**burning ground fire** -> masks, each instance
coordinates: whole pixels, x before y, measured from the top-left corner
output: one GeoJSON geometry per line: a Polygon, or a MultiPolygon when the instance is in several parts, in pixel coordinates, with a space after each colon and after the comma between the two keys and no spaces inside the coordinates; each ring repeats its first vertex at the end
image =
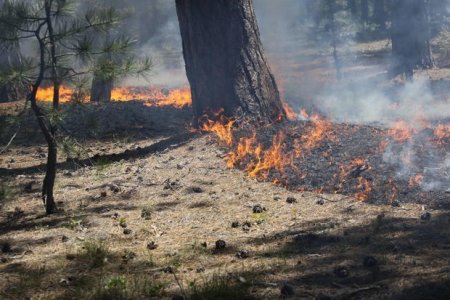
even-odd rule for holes
{"type": "MultiPolygon", "coordinates": [[[[259,180],[269,181],[293,190],[348,194],[361,201],[378,201],[392,203],[397,200],[407,200],[412,197],[426,201],[427,192],[450,190],[450,124],[441,122],[434,125],[423,117],[419,117],[412,121],[398,120],[387,129],[383,129],[367,126],[334,123],[318,115],[309,115],[304,109],[297,114],[283,101],[287,117],[291,122],[255,129],[243,123],[224,117],[221,111],[201,120],[201,131],[213,133],[221,143],[230,149],[225,159],[228,168],[240,168],[250,177],[259,180]]],[[[112,93],[112,101],[142,101],[147,106],[167,106],[179,108],[191,105],[191,97],[189,89],[165,90],[154,88],[115,88],[112,93]]],[[[61,102],[70,102],[78,96],[71,88],[61,87],[61,102]]],[[[37,98],[41,101],[52,101],[52,88],[40,89],[37,98]]],[[[88,96],[78,97],[82,101],[88,101],[88,96]]]]}
{"type": "MultiPolygon", "coordinates": [[[[317,115],[310,116],[303,110],[300,114],[302,121],[290,122],[265,128],[256,129],[240,128],[235,120],[216,115],[216,121],[206,118],[200,130],[215,134],[221,143],[231,148],[225,159],[228,167],[242,169],[249,177],[261,180],[268,180],[291,189],[350,194],[360,201],[379,201],[392,204],[396,200],[419,196],[425,201],[426,196],[421,188],[427,178],[427,156],[432,152],[437,159],[431,164],[443,166],[444,179],[440,181],[445,182],[447,174],[445,158],[450,149],[450,125],[439,124],[433,128],[428,122],[421,122],[422,128],[414,128],[405,121],[399,120],[386,130],[368,126],[341,124],[337,124],[317,115]],[[430,148],[426,154],[422,145],[411,143],[426,134],[430,148]],[[418,148],[415,157],[402,156],[407,148],[418,148]],[[395,158],[398,165],[391,164],[386,157],[389,151],[396,154],[395,158]]],[[[441,186],[436,190],[444,194],[450,186],[441,186]]]]}
{"type": "MultiPolygon", "coordinates": [[[[111,100],[116,102],[137,101],[143,101],[147,107],[157,107],[169,106],[177,108],[183,108],[192,104],[190,89],[189,88],[185,88],[170,90],[156,88],[134,87],[117,87],[112,90],[111,96],[111,100]]],[[[65,103],[73,101],[84,102],[89,102],[89,95],[78,93],[73,89],[65,86],[62,86],[60,90],[60,102],[65,103]]],[[[52,101],[53,97],[53,87],[48,87],[38,89],[37,100],[40,101],[52,101]]]]}

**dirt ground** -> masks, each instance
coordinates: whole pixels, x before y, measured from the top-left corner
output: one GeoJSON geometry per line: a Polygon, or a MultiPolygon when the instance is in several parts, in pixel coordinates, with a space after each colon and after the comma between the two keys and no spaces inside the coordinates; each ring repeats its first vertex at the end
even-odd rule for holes
{"type": "Polygon", "coordinates": [[[115,297],[100,298],[110,291],[141,292],[128,298],[170,298],[183,294],[194,299],[207,299],[210,289],[225,288],[243,292],[225,299],[241,298],[274,299],[290,296],[300,299],[444,299],[450,295],[449,230],[450,218],[448,202],[426,207],[415,203],[405,203],[398,207],[360,202],[349,196],[290,191],[272,184],[251,179],[238,170],[227,168],[223,159],[226,149],[219,147],[214,136],[189,133],[185,125],[189,120],[184,113],[169,130],[121,142],[85,140],[83,144],[91,149],[90,156],[103,155],[91,166],[61,161],[55,192],[61,212],[46,217],[39,195],[40,183],[43,177],[42,164],[45,156],[39,156],[39,148],[45,149],[44,145],[30,142],[27,146],[15,146],[0,156],[3,193],[0,217],[0,242],[2,246],[0,270],[0,294],[2,299],[68,299],[81,298],[110,299],[115,297]],[[215,249],[218,239],[226,242],[225,249],[215,249]],[[425,215],[423,209],[431,214],[425,215]]]}

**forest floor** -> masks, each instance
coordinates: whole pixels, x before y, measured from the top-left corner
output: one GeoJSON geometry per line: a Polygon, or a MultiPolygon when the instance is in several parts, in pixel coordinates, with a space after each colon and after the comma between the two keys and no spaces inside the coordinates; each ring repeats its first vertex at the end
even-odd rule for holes
{"type": "MultiPolygon", "coordinates": [[[[228,168],[224,158],[229,149],[221,146],[213,135],[192,132],[188,126],[191,114],[190,109],[152,108],[137,102],[113,103],[106,105],[62,105],[66,128],[72,138],[62,141],[55,192],[59,212],[49,216],[45,215],[40,195],[40,187],[45,169],[46,149],[32,115],[19,118],[23,103],[0,104],[0,140],[4,146],[18,126],[22,127],[11,147],[0,156],[0,299],[167,299],[183,295],[188,299],[420,299],[448,299],[450,295],[450,232],[449,193],[440,193],[434,201],[422,201],[419,193],[410,199],[390,206],[389,201],[357,201],[352,195],[292,191],[268,182],[263,182],[250,178],[241,170],[228,168]]],[[[437,85],[448,88],[449,69],[429,71],[437,85]]],[[[370,45],[377,51],[385,51],[386,42],[380,42],[370,45]]],[[[361,128],[363,133],[371,131],[366,127],[361,128]]]]}
{"type": "MultiPolygon", "coordinates": [[[[378,299],[382,298],[443,299],[450,293],[449,262],[450,239],[448,201],[425,208],[432,214],[430,219],[422,217],[422,205],[412,202],[397,206],[360,202],[349,196],[308,192],[293,192],[266,182],[259,182],[247,177],[242,171],[227,168],[223,159],[226,149],[218,146],[214,136],[191,133],[186,128],[190,111],[167,109],[165,122],[158,123],[162,111],[147,112],[153,124],[123,136],[99,141],[86,139],[83,146],[90,149],[89,157],[96,159],[92,166],[80,166],[80,161],[61,161],[55,190],[60,212],[49,217],[44,214],[39,191],[43,176],[44,146],[30,139],[30,131],[17,138],[24,144],[16,145],[0,156],[3,192],[0,217],[0,242],[2,246],[0,270],[0,294],[2,299],[75,299],[86,298],[117,299],[153,297],[166,298],[182,294],[194,299],[209,299],[218,292],[226,295],[225,299],[275,299],[287,295],[307,299],[378,299]],[[225,249],[215,249],[218,239],[226,242],[225,249]],[[263,208],[263,212],[253,213],[257,205],[263,208]]],[[[126,103],[113,106],[139,114],[139,103],[126,103]]]]}

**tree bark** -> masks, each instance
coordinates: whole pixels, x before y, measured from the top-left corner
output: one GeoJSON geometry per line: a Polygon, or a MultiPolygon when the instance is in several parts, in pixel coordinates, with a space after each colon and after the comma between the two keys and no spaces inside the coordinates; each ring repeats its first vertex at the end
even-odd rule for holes
{"type": "Polygon", "coordinates": [[[394,0],[392,12],[392,27],[391,32],[393,60],[391,72],[393,76],[400,75],[405,75],[407,79],[413,78],[413,70],[417,68],[429,68],[433,66],[433,62],[429,39],[429,27],[425,0],[394,0]]]}
{"type": "Polygon", "coordinates": [[[364,26],[366,26],[369,20],[369,9],[368,0],[361,0],[361,22],[362,22],[364,26]]]}
{"type": "MultiPolygon", "coordinates": [[[[8,72],[8,68],[12,65],[18,63],[20,59],[18,54],[19,50],[19,46],[15,45],[10,47],[1,48],[0,51],[3,55],[0,55],[0,72],[8,72]]],[[[17,100],[18,95],[18,91],[14,85],[10,83],[11,84],[6,84],[0,85],[0,103],[12,101],[17,100]]],[[[1,1],[0,4],[1,7],[1,1]]]]}
{"type": "Polygon", "coordinates": [[[5,85],[0,85],[0,103],[9,102],[11,99],[11,95],[9,90],[7,86],[5,85]]]}
{"type": "Polygon", "coordinates": [[[332,41],[333,57],[335,65],[336,73],[336,78],[338,81],[342,79],[341,65],[338,52],[336,25],[336,21],[335,17],[336,11],[336,0],[329,0],[328,3],[329,14],[331,31],[332,37],[332,41]]]}
{"type": "Polygon", "coordinates": [[[374,21],[377,26],[379,31],[385,31],[386,29],[386,18],[385,1],[383,0],[378,0],[374,1],[374,21]]]}
{"type": "MultiPolygon", "coordinates": [[[[57,159],[57,143],[56,139],[57,129],[57,125],[53,124],[52,120],[48,120],[48,127],[44,126],[44,130],[50,131],[43,134],[46,138],[48,146],[48,150],[46,172],[43,183],[42,192],[42,197],[47,215],[56,212],[56,205],[54,197],[54,185],[56,177],[57,159]]],[[[57,52],[54,32],[53,23],[51,16],[52,12],[51,13],[52,3],[50,2],[45,2],[45,9],[47,30],[49,39],[51,74],[53,85],[53,94],[52,109],[54,113],[59,111],[60,87],[60,81],[58,75],[58,65],[57,52]]]]}
{"type": "Polygon", "coordinates": [[[347,6],[352,16],[356,16],[358,12],[357,4],[356,2],[358,1],[354,0],[348,0],[347,6]]]}
{"type": "Polygon", "coordinates": [[[182,40],[186,71],[191,88],[194,113],[197,119],[207,112],[215,112],[222,109],[227,116],[246,115],[257,121],[264,122],[272,122],[285,117],[276,83],[264,55],[252,2],[252,0],[176,0],[176,5],[182,40]]]}
{"type": "Polygon", "coordinates": [[[106,79],[100,78],[102,77],[98,75],[94,75],[92,82],[90,100],[92,102],[110,102],[111,100],[111,95],[113,87],[113,80],[111,79],[106,79]]]}

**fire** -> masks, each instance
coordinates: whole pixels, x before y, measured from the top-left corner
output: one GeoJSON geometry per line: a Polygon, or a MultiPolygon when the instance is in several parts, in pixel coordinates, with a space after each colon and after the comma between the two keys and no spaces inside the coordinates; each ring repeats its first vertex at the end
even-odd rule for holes
{"type": "Polygon", "coordinates": [[[273,138],[271,146],[266,149],[259,143],[257,142],[256,133],[249,137],[245,137],[240,139],[236,147],[235,151],[230,152],[226,158],[227,166],[231,168],[241,166],[242,163],[246,163],[245,171],[249,177],[260,179],[267,179],[271,170],[275,170],[282,174],[287,166],[293,164],[293,156],[285,152],[285,144],[284,146],[285,136],[284,132],[280,131],[273,138]]]}
{"type": "Polygon", "coordinates": [[[311,130],[304,135],[295,141],[295,151],[296,157],[300,157],[304,151],[310,151],[318,147],[322,141],[326,139],[331,140],[335,140],[333,129],[331,122],[317,115],[310,117],[303,111],[302,115],[307,116],[311,121],[313,126],[311,130]]]}
{"type": "MultiPolygon", "coordinates": [[[[225,158],[228,168],[240,168],[250,177],[259,180],[270,180],[276,184],[288,184],[293,174],[299,179],[306,179],[305,183],[315,187],[305,170],[300,170],[299,163],[302,163],[302,159],[307,159],[307,154],[321,154],[327,158],[326,162],[331,166],[330,170],[335,170],[336,165],[332,160],[332,154],[326,147],[320,148],[324,141],[338,142],[338,131],[331,121],[316,115],[310,116],[303,109],[298,116],[305,119],[302,125],[288,124],[293,126],[287,128],[303,128],[301,133],[287,129],[269,130],[273,135],[272,140],[268,141],[255,129],[243,128],[239,130],[235,121],[221,116],[222,110],[211,119],[202,122],[201,131],[206,132],[211,132],[224,144],[230,149],[225,158]],[[316,153],[311,150],[321,150],[316,153]]],[[[379,196],[379,189],[381,185],[388,187],[385,194],[386,199],[392,203],[399,196],[399,189],[394,179],[379,181],[370,159],[366,157],[359,157],[339,167],[331,180],[334,185],[330,188],[324,187],[315,191],[352,193],[356,200],[365,201],[379,196]]],[[[380,143],[378,151],[384,152],[390,145],[394,141],[404,142],[410,140],[416,134],[423,133],[422,129],[432,133],[431,124],[423,119],[418,127],[411,127],[404,121],[399,121],[388,131],[392,138],[385,137],[380,143]]],[[[450,137],[450,125],[439,125],[434,130],[434,136],[441,141],[450,137]]],[[[413,188],[421,185],[424,177],[421,173],[409,178],[409,188],[413,188]]],[[[412,165],[412,156],[405,152],[401,157],[403,165],[412,165]]],[[[346,126],[342,130],[346,130],[346,134],[351,134],[352,127],[346,126]]],[[[400,184],[408,183],[401,179],[400,184]]],[[[385,131],[377,130],[378,134],[385,131]]]]}
{"type": "Polygon", "coordinates": [[[201,126],[201,131],[206,132],[214,133],[219,139],[222,142],[229,146],[233,145],[234,138],[233,133],[233,128],[235,121],[227,118],[222,115],[223,109],[217,113],[213,114],[216,116],[213,118],[219,121],[214,121],[205,116],[206,121],[201,121],[203,122],[201,126]]]}
{"type": "Polygon", "coordinates": [[[297,115],[292,108],[285,100],[281,100],[282,104],[282,106],[285,112],[288,119],[289,120],[295,120],[297,117],[297,115]]]}
{"type": "Polygon", "coordinates": [[[421,182],[422,184],[423,179],[423,175],[422,174],[418,174],[409,178],[409,187],[412,188],[419,186],[420,186],[421,182]]]}
{"type": "MultiPolygon", "coordinates": [[[[111,95],[111,101],[123,102],[136,100],[137,101],[145,101],[145,105],[150,107],[159,106],[170,106],[178,108],[182,108],[191,105],[192,101],[191,96],[190,89],[186,88],[168,90],[155,88],[135,87],[117,87],[112,90],[111,95]]],[[[60,91],[60,103],[66,103],[72,101],[78,98],[78,100],[84,102],[89,102],[89,96],[85,95],[77,98],[77,94],[76,90],[66,86],[61,86],[60,91]]],[[[39,88],[37,95],[37,101],[52,101],[53,97],[53,87],[50,87],[39,88]]]]}
{"type": "MultiPolygon", "coordinates": [[[[319,146],[324,139],[334,139],[333,128],[331,122],[318,116],[309,117],[312,125],[307,133],[295,141],[295,146],[293,150],[287,150],[285,143],[286,136],[283,130],[278,131],[274,136],[270,145],[266,147],[258,141],[255,130],[250,134],[241,138],[236,142],[233,131],[235,122],[226,118],[221,115],[223,110],[215,113],[211,119],[205,116],[205,120],[202,120],[201,131],[206,132],[214,133],[221,142],[233,148],[227,155],[225,160],[229,168],[237,167],[243,169],[250,177],[263,180],[269,178],[272,170],[282,175],[285,173],[287,167],[294,167],[294,158],[299,157],[303,151],[311,150],[319,146]]],[[[280,183],[279,179],[273,179],[278,183],[280,183]]]]}
{"type": "Polygon", "coordinates": [[[191,92],[189,88],[181,88],[183,89],[179,89],[171,90],[167,96],[163,97],[158,101],[158,105],[161,106],[172,106],[180,108],[184,107],[189,106],[192,104],[192,99],[191,92]]]}
{"type": "Polygon", "coordinates": [[[332,124],[328,120],[324,119],[317,115],[316,115],[311,118],[313,123],[314,127],[306,136],[302,137],[303,147],[309,150],[316,148],[322,140],[326,138],[333,139],[332,131],[333,129],[332,124]]]}
{"type": "Polygon", "coordinates": [[[215,134],[219,141],[233,148],[227,155],[225,159],[229,168],[242,167],[249,177],[260,179],[267,179],[271,170],[275,170],[282,174],[287,165],[292,165],[293,156],[285,152],[285,136],[284,132],[280,131],[273,137],[271,145],[267,148],[257,141],[256,132],[254,129],[252,134],[247,137],[242,137],[235,143],[233,128],[235,121],[222,116],[223,110],[213,114],[212,120],[206,115],[202,121],[201,131],[215,134]]]}
{"type": "Polygon", "coordinates": [[[355,194],[355,198],[360,201],[366,201],[369,199],[369,195],[371,191],[372,193],[372,186],[368,180],[363,177],[358,177],[358,184],[357,188],[362,190],[362,191],[355,194]]]}
{"type": "Polygon", "coordinates": [[[437,141],[437,143],[441,145],[444,144],[444,140],[446,139],[450,139],[450,124],[445,125],[443,124],[439,124],[434,131],[434,136],[436,137],[437,141]]]}
{"type": "Polygon", "coordinates": [[[389,197],[389,204],[393,204],[396,199],[398,195],[398,188],[396,183],[393,178],[389,178],[388,182],[388,186],[390,186],[391,190],[391,195],[389,197]]]}
{"type": "Polygon", "coordinates": [[[302,118],[307,119],[309,119],[309,115],[305,109],[303,107],[300,111],[300,116],[301,114],[302,118]]]}
{"type": "MultiPolygon", "coordinates": [[[[73,89],[65,86],[61,86],[60,89],[60,97],[59,102],[62,103],[66,103],[71,101],[74,100],[77,95],[76,91],[73,89]]],[[[48,86],[50,87],[44,87],[39,88],[36,97],[38,101],[52,102],[53,100],[53,86],[48,86]]],[[[86,101],[89,99],[86,97],[82,97],[81,101],[86,101]]]]}
{"type": "Polygon", "coordinates": [[[346,183],[349,178],[357,178],[358,182],[357,189],[361,191],[354,195],[357,200],[362,201],[367,201],[369,198],[369,196],[373,189],[371,182],[362,176],[360,175],[364,172],[369,171],[373,168],[362,158],[358,158],[353,160],[350,164],[346,166],[342,166],[339,174],[340,186],[341,190],[345,182],[346,183]]]}
{"type": "Polygon", "coordinates": [[[257,178],[267,178],[271,169],[277,170],[278,172],[283,173],[286,166],[292,164],[292,159],[291,155],[286,154],[284,150],[284,146],[285,136],[284,132],[279,132],[273,137],[272,144],[267,150],[263,151],[263,150],[260,144],[254,149],[252,162],[247,167],[246,171],[250,177],[257,178]]]}
{"type": "Polygon", "coordinates": [[[227,165],[229,168],[233,168],[237,166],[239,166],[240,162],[244,161],[247,157],[248,156],[253,156],[251,155],[255,152],[253,146],[256,142],[256,135],[254,132],[253,136],[240,139],[237,146],[235,150],[229,153],[226,159],[227,165]]]}
{"type": "Polygon", "coordinates": [[[401,120],[394,123],[394,125],[389,129],[388,133],[392,138],[398,142],[405,142],[411,138],[416,131],[416,130],[410,127],[405,121],[401,120]]]}

